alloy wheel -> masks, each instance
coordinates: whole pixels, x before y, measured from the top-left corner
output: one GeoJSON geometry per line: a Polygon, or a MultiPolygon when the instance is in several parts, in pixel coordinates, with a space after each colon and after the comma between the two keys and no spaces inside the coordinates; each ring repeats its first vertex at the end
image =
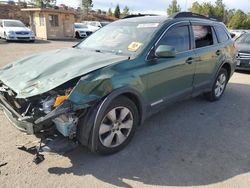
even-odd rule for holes
{"type": "Polygon", "coordinates": [[[220,97],[224,91],[226,84],[227,79],[225,74],[223,73],[219,75],[217,79],[214,91],[214,93],[216,97],[220,97]]]}
{"type": "Polygon", "coordinates": [[[101,141],[102,145],[108,148],[113,148],[118,146],[125,142],[125,141],[128,137],[132,129],[134,121],[133,122],[133,117],[132,113],[128,108],[120,106],[112,109],[105,115],[101,123],[99,130],[99,140],[101,141]]]}

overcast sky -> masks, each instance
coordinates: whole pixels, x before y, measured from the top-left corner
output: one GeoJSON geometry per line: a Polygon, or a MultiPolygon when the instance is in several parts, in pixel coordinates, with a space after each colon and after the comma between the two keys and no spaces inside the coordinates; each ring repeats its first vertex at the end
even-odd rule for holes
{"type": "MultiPolygon", "coordinates": [[[[168,6],[171,2],[171,0],[93,0],[94,5],[93,9],[99,9],[106,10],[110,7],[114,9],[117,4],[119,3],[121,10],[126,5],[129,7],[131,12],[138,13],[138,12],[143,13],[148,13],[165,14],[168,6]]],[[[224,2],[228,8],[242,9],[246,13],[250,12],[250,0],[224,0],[224,2]]],[[[181,5],[182,11],[184,11],[191,7],[192,3],[196,0],[177,0],[179,5],[181,5]]],[[[58,4],[63,3],[67,5],[73,6],[76,7],[80,5],[81,0],[57,0],[58,4]]],[[[200,0],[197,2],[211,2],[215,2],[215,0],[200,0]]]]}

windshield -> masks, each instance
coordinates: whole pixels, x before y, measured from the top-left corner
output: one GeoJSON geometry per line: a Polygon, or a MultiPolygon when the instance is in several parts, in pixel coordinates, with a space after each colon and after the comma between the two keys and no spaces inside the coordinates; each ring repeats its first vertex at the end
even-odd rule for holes
{"type": "Polygon", "coordinates": [[[75,28],[87,28],[87,26],[83,24],[75,24],[75,26],[74,24],[75,28]]]}
{"type": "Polygon", "coordinates": [[[4,26],[7,27],[25,27],[25,26],[22,22],[18,21],[4,21],[4,26]]]}
{"type": "Polygon", "coordinates": [[[143,23],[134,22],[127,20],[120,20],[122,21],[117,21],[110,24],[104,27],[93,34],[78,45],[77,48],[84,48],[93,50],[101,52],[110,52],[123,55],[131,55],[139,53],[144,47],[149,40],[151,40],[152,36],[158,27],[160,23],[149,23],[141,22],[143,23]]]}
{"type": "Polygon", "coordinates": [[[238,42],[236,43],[241,43],[250,44],[250,34],[244,34],[236,40],[238,42]]]}

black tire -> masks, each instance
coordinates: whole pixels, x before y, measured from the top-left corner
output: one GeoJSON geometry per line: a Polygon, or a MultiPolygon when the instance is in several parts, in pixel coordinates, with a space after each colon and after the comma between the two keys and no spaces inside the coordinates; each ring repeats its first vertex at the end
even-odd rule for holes
{"type": "Polygon", "coordinates": [[[76,39],[80,39],[80,36],[78,32],[77,33],[76,31],[75,36],[76,39]]]}
{"type": "MultiPolygon", "coordinates": [[[[137,126],[139,122],[139,115],[138,110],[136,106],[131,100],[126,97],[122,96],[120,96],[112,101],[105,108],[105,104],[103,107],[105,109],[100,110],[95,124],[90,134],[89,141],[89,146],[92,151],[103,155],[112,154],[117,152],[124,148],[131,140],[135,132],[137,126]],[[125,109],[129,111],[127,115],[124,119],[124,124],[123,123],[119,123],[105,122],[106,125],[106,123],[113,128],[106,132],[105,133],[99,134],[100,131],[101,133],[101,126],[103,126],[104,122],[105,121],[106,121],[109,113],[114,110],[116,115],[116,120],[121,119],[122,110],[126,110],[125,109]],[[102,141],[109,137],[110,139],[110,135],[112,137],[110,147],[105,146],[104,142],[102,141]],[[132,125],[130,129],[119,128],[119,124],[122,126],[123,125],[128,121],[132,125]],[[119,136],[122,133],[124,139],[120,144],[119,136]],[[118,143],[118,145],[114,144],[113,146],[112,143],[118,143]]],[[[81,134],[79,139],[80,141],[81,139],[81,134]]]]}
{"type": "Polygon", "coordinates": [[[226,88],[229,78],[229,76],[227,70],[225,68],[221,68],[213,84],[212,90],[210,92],[204,93],[204,95],[207,100],[212,102],[215,101],[219,100],[222,96],[226,88]],[[222,75],[225,76],[225,84],[222,90],[222,88],[221,88],[219,93],[217,95],[216,93],[216,89],[218,89],[217,84],[218,81],[219,83],[219,80],[222,75]]]}

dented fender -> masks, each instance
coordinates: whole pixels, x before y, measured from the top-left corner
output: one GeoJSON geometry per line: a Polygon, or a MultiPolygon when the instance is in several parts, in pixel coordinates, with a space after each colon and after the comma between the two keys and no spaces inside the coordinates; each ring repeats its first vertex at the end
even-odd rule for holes
{"type": "Polygon", "coordinates": [[[94,101],[94,103],[99,101],[111,94],[114,95],[113,93],[131,93],[136,95],[143,100],[144,97],[139,94],[144,92],[146,85],[142,82],[141,78],[135,75],[127,73],[122,74],[117,72],[113,70],[108,69],[108,71],[103,70],[94,72],[85,76],[81,78],[73,89],[68,98],[74,105],[75,110],[83,109],[89,107],[94,101]]]}

